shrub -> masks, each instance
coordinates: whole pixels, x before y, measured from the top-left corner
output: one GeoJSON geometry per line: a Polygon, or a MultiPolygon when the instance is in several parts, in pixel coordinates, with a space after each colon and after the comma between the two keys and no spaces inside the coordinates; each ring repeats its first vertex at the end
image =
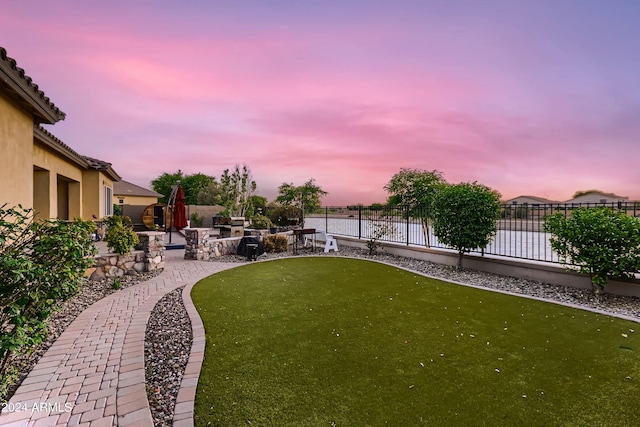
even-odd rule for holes
{"type": "Polygon", "coordinates": [[[255,214],[251,219],[251,224],[253,228],[258,229],[267,229],[273,227],[273,223],[272,222],[269,218],[265,216],[260,214],[255,214]]]}
{"type": "Polygon", "coordinates": [[[602,207],[598,208],[579,208],[573,211],[571,217],[567,217],[562,213],[553,214],[545,219],[544,230],[551,233],[550,242],[553,249],[558,253],[561,262],[570,268],[591,276],[592,286],[596,297],[602,293],[609,277],[633,277],[634,273],[640,271],[640,218],[629,216],[622,212],[615,212],[609,208],[602,207]]]}
{"type": "Polygon", "coordinates": [[[293,206],[280,206],[269,210],[269,218],[275,225],[282,226],[287,226],[303,222],[302,221],[302,211],[300,208],[293,206]]]}
{"type": "Polygon", "coordinates": [[[434,214],[433,219],[434,233],[441,242],[457,250],[459,254],[458,264],[461,268],[463,254],[477,248],[484,248],[491,240],[497,229],[496,223],[500,215],[500,194],[491,188],[474,182],[475,183],[461,183],[444,187],[436,196],[434,202],[434,214]]]}
{"type": "Polygon", "coordinates": [[[10,367],[15,354],[28,352],[44,340],[48,332],[46,321],[56,304],[76,294],[86,269],[92,265],[97,250],[90,237],[95,228],[95,223],[77,220],[72,222],[58,221],[34,221],[33,210],[20,207],[8,208],[4,204],[0,209],[0,372],[2,383],[6,384],[11,376],[10,367]]]}
{"type": "Polygon", "coordinates": [[[272,235],[268,235],[264,237],[263,244],[265,252],[286,252],[288,249],[288,241],[286,236],[279,234],[274,234],[272,235]]]}
{"type": "Polygon", "coordinates": [[[193,227],[202,227],[203,225],[204,218],[200,216],[197,212],[195,212],[190,215],[190,221],[191,219],[190,226],[193,227]]]}
{"type": "Polygon", "coordinates": [[[107,225],[106,238],[108,248],[117,254],[121,255],[130,253],[132,248],[139,243],[139,238],[133,229],[131,219],[126,216],[120,216],[115,215],[108,217],[105,221],[107,225]]]}

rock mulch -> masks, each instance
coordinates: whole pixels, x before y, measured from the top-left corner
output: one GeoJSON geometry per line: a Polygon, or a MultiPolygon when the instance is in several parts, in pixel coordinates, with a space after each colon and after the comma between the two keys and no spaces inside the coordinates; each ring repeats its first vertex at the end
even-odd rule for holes
{"type": "Polygon", "coordinates": [[[155,306],[148,322],[145,337],[145,366],[146,388],[154,426],[171,427],[176,400],[189,356],[192,343],[192,329],[190,320],[182,299],[183,286],[165,295],[155,306]]]}

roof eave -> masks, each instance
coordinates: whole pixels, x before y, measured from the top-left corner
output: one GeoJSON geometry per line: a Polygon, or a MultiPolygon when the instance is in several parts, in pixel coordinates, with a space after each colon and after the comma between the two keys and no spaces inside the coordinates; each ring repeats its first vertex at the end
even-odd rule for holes
{"type": "Polygon", "coordinates": [[[48,148],[65,158],[73,162],[84,169],[89,168],[89,164],[84,158],[74,151],[60,140],[40,126],[34,126],[34,137],[48,148]]]}
{"type": "Polygon", "coordinates": [[[16,65],[16,61],[6,55],[6,50],[0,47],[0,80],[9,91],[15,97],[21,101],[20,103],[28,109],[33,114],[35,124],[43,123],[52,124],[65,119],[66,114],[53,104],[47,96],[39,89],[38,85],[34,84],[31,78],[25,74],[24,70],[16,65]]]}

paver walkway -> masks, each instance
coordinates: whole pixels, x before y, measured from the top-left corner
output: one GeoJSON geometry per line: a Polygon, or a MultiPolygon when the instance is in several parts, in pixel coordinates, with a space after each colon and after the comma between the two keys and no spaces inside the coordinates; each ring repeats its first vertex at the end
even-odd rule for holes
{"type": "MultiPolygon", "coordinates": [[[[240,265],[235,263],[189,261],[182,259],[184,250],[166,251],[166,262],[164,271],[154,278],[116,292],[90,306],[74,320],[43,356],[6,405],[0,417],[0,426],[12,427],[51,426],[153,426],[145,388],[144,351],[145,329],[152,309],[165,294],[179,287],[187,285],[183,297],[198,280],[211,274],[240,265]]],[[[193,401],[204,348],[204,337],[201,329],[194,332],[194,344],[176,406],[175,425],[192,425],[193,401]]],[[[189,299],[185,299],[185,304],[192,317],[195,310],[189,299]]]]}

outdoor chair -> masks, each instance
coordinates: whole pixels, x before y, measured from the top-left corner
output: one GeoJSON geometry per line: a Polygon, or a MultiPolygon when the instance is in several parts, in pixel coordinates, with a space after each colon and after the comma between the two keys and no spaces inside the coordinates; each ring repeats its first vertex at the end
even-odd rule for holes
{"type": "Polygon", "coordinates": [[[338,251],[337,241],[332,235],[328,234],[323,230],[319,230],[317,229],[315,234],[311,235],[305,236],[304,243],[305,248],[309,244],[313,246],[315,242],[319,241],[324,242],[324,252],[326,253],[331,250],[338,251]]]}

